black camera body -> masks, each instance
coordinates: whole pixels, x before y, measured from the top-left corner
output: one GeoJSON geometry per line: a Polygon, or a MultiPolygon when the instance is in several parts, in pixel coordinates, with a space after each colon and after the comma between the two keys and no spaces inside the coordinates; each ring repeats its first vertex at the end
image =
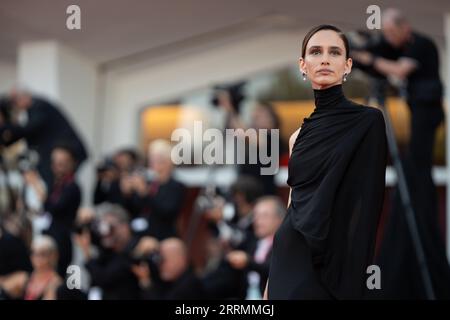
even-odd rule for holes
{"type": "Polygon", "coordinates": [[[102,160],[98,166],[96,168],[98,174],[103,173],[109,170],[113,170],[117,169],[116,165],[111,157],[106,157],[106,158],[102,160]]]}
{"type": "Polygon", "coordinates": [[[11,123],[12,120],[13,106],[12,100],[6,97],[2,97],[1,99],[0,97],[0,116],[2,119],[4,123],[11,123]]]}
{"type": "Polygon", "coordinates": [[[18,156],[17,161],[17,166],[18,170],[22,173],[29,171],[33,171],[37,170],[37,167],[39,163],[39,155],[36,151],[32,150],[28,150],[18,156]]]}
{"type": "Polygon", "coordinates": [[[216,107],[220,107],[220,103],[219,94],[222,92],[226,92],[230,95],[231,104],[235,112],[239,114],[241,103],[245,98],[243,92],[243,88],[246,83],[244,82],[240,82],[235,84],[229,85],[220,85],[214,87],[214,94],[212,99],[211,104],[216,107]]]}
{"type": "Polygon", "coordinates": [[[142,177],[147,183],[151,183],[157,180],[157,176],[156,172],[150,169],[148,169],[144,167],[140,167],[133,170],[130,174],[133,175],[142,177]]]}
{"type": "Polygon", "coordinates": [[[73,227],[73,232],[77,234],[81,234],[85,232],[92,232],[93,228],[92,227],[92,222],[88,222],[90,223],[86,223],[75,225],[74,229],[73,227]]]}
{"type": "Polygon", "coordinates": [[[130,264],[133,265],[139,265],[143,263],[146,263],[150,265],[159,266],[163,260],[159,251],[154,251],[148,255],[135,257],[137,256],[131,256],[130,259],[130,264]]]}

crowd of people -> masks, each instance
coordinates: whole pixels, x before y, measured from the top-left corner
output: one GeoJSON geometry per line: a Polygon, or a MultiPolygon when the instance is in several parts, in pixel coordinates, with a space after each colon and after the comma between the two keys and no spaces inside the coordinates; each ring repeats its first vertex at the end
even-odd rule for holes
{"type": "MultiPolygon", "coordinates": [[[[229,188],[217,189],[210,206],[202,208],[201,216],[207,221],[208,245],[209,250],[203,267],[193,266],[192,249],[181,235],[178,221],[186,203],[187,187],[174,178],[174,166],[171,160],[171,143],[160,139],[151,142],[144,158],[137,149],[127,148],[118,150],[97,164],[92,206],[82,206],[82,191],[76,178],[77,170],[88,154],[69,121],[65,120],[59,132],[39,134],[50,125],[48,118],[66,119],[63,113],[49,102],[19,91],[13,91],[2,103],[1,131],[2,159],[0,246],[0,299],[208,299],[260,299],[267,279],[273,235],[281,222],[286,210],[285,205],[275,193],[273,177],[262,179],[258,170],[261,164],[249,165],[238,169],[239,177],[229,188]],[[68,284],[71,266],[80,267],[80,284],[70,290],[68,284]],[[34,149],[39,160],[35,160],[30,150],[36,145],[47,145],[50,149],[34,149]],[[27,110],[28,120],[23,124],[18,121],[22,110],[27,110]],[[60,131],[69,133],[61,136],[60,131]]],[[[271,106],[261,104],[255,109],[252,126],[275,128],[277,120],[271,106]]],[[[230,118],[236,118],[237,114],[230,114],[230,118]]],[[[186,208],[192,214],[194,208],[186,208]]]]}
{"type": "MultiPolygon", "coordinates": [[[[78,169],[89,156],[76,130],[60,109],[48,101],[34,96],[22,90],[14,90],[0,100],[0,299],[224,299],[262,299],[268,277],[273,237],[286,215],[286,205],[279,196],[273,175],[260,175],[262,163],[237,165],[238,179],[228,188],[214,190],[213,195],[207,193],[207,205],[187,207],[187,187],[175,178],[170,143],[160,139],[152,141],[144,155],[132,148],[118,149],[97,166],[92,206],[82,207],[82,191],[76,177],[78,169]],[[194,266],[192,240],[180,232],[179,222],[183,209],[188,211],[187,217],[192,219],[198,212],[206,223],[209,236],[204,266],[194,266]],[[80,267],[80,284],[71,289],[67,284],[73,275],[67,269],[72,266],[80,267]]],[[[436,128],[443,120],[442,98],[443,90],[439,75],[439,63],[436,47],[430,39],[413,31],[401,12],[395,11],[385,12],[382,42],[364,51],[355,52],[354,59],[362,70],[382,80],[396,77],[408,83],[407,91],[410,110],[412,133],[406,156],[403,161],[421,237],[426,253],[433,285],[438,297],[448,297],[450,273],[444,243],[439,234],[437,219],[437,196],[431,175],[433,144],[436,128]]],[[[384,293],[390,298],[425,298],[416,258],[403,213],[404,204],[397,190],[377,260],[382,266],[387,280],[384,293]]],[[[227,114],[224,129],[280,129],[280,121],[269,103],[259,103],[252,114],[249,126],[242,121],[239,110],[240,95],[229,89],[218,91],[216,102],[227,114]]],[[[280,143],[280,154],[288,153],[284,145],[280,143]]],[[[262,139],[250,142],[261,147],[262,139]]]]}

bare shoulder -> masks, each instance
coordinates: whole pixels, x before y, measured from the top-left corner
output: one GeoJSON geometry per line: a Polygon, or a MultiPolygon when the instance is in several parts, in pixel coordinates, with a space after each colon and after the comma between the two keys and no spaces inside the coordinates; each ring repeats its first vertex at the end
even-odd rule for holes
{"type": "Polygon", "coordinates": [[[291,153],[295,142],[299,133],[301,129],[301,127],[300,127],[290,136],[289,141],[289,147],[290,153],[291,153]]]}

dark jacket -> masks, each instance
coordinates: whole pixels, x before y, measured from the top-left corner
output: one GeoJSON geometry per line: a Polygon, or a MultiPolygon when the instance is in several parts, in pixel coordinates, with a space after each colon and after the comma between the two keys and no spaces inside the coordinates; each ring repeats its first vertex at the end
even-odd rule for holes
{"type": "Polygon", "coordinates": [[[142,298],[148,300],[198,300],[204,298],[204,293],[201,281],[197,277],[191,268],[188,268],[178,279],[173,282],[165,282],[157,281],[148,288],[142,291],[142,298]]]}
{"type": "Polygon", "coordinates": [[[0,144],[9,145],[22,138],[26,140],[30,148],[36,151],[39,155],[38,171],[49,187],[52,181],[51,164],[51,152],[55,145],[60,144],[70,145],[76,156],[78,163],[81,164],[87,157],[87,153],[84,145],[69,120],[65,117],[61,111],[47,101],[39,98],[33,98],[32,105],[28,111],[28,123],[24,126],[9,124],[0,127],[0,144]]]}
{"type": "MultiPolygon", "coordinates": [[[[149,225],[147,234],[161,240],[171,237],[177,236],[176,225],[177,219],[182,208],[185,195],[185,186],[179,182],[172,178],[170,178],[166,183],[159,185],[153,193],[143,197],[136,194],[133,195],[131,200],[133,209],[132,211],[137,212],[139,216],[145,217],[148,221],[149,225]]],[[[131,206],[125,206],[128,208],[131,206]]]]}
{"type": "Polygon", "coordinates": [[[127,246],[124,251],[120,253],[102,250],[98,258],[89,260],[86,264],[86,268],[90,274],[91,278],[92,286],[97,286],[101,288],[103,293],[102,299],[107,300],[122,300],[139,299],[139,288],[137,279],[131,271],[131,252],[136,244],[138,242],[133,238],[127,246]]]}
{"type": "Polygon", "coordinates": [[[49,194],[44,206],[46,212],[50,213],[52,219],[51,226],[44,232],[54,238],[58,246],[59,251],[58,272],[63,278],[65,275],[67,266],[72,262],[72,251],[71,233],[78,209],[81,202],[81,192],[79,187],[74,179],[73,175],[70,175],[60,181],[53,184],[49,191],[49,194]]]}

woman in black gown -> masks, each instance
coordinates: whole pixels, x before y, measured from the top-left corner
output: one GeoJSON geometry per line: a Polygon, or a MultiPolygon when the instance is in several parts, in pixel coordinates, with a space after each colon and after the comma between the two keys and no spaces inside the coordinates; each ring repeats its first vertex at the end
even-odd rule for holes
{"type": "Polygon", "coordinates": [[[267,299],[361,299],[367,292],[367,267],[372,264],[377,227],[384,197],[386,158],[386,139],[384,118],[382,112],[375,108],[360,105],[347,100],[342,91],[342,83],[350,72],[352,66],[347,39],[338,28],[328,25],[321,25],[311,30],[304,39],[299,64],[304,80],[309,77],[314,91],[315,103],[314,112],[304,120],[302,127],[291,136],[291,154],[288,170],[288,184],[291,188],[288,213],[275,236],[267,292],[267,299]]]}

